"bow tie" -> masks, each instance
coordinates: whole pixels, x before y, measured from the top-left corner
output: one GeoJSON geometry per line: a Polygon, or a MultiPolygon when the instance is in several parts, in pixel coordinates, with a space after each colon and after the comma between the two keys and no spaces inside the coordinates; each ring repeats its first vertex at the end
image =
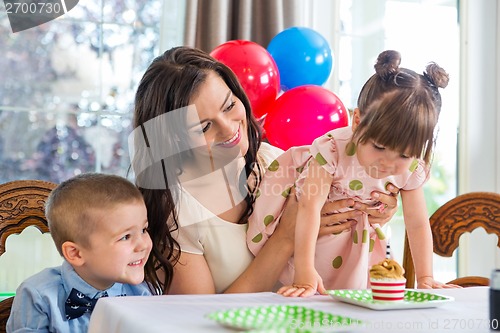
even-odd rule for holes
{"type": "MultiPolygon", "coordinates": [[[[79,291],[77,289],[73,288],[70,293],[65,303],[66,320],[69,320],[77,318],[81,316],[85,313],[92,311],[98,299],[99,298],[91,298],[85,295],[79,291]]],[[[101,297],[108,297],[107,292],[104,292],[101,297]]]]}

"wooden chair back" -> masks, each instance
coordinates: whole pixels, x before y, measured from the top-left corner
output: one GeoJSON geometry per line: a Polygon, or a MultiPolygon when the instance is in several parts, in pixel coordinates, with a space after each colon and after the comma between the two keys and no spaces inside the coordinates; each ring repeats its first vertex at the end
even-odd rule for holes
{"type": "MultiPolygon", "coordinates": [[[[26,228],[33,225],[43,233],[48,233],[49,229],[44,210],[46,201],[52,189],[56,187],[56,184],[49,182],[37,180],[17,180],[0,185],[0,257],[6,250],[6,241],[9,236],[13,234],[19,234],[26,228]]],[[[6,323],[10,314],[13,298],[12,296],[0,302],[0,333],[6,332],[6,323]]]]}
{"type": "MultiPolygon", "coordinates": [[[[451,257],[454,251],[458,248],[460,236],[467,232],[471,232],[475,229],[481,227],[489,234],[496,234],[498,238],[498,247],[500,247],[500,194],[492,192],[472,192],[460,195],[450,200],[440,207],[436,211],[430,218],[430,223],[432,232],[433,240],[434,253],[444,257],[451,257]]],[[[407,281],[406,288],[414,288],[415,284],[415,272],[407,235],[405,235],[403,265],[407,281]]],[[[458,278],[448,282],[466,287],[475,286],[489,286],[489,279],[485,277],[471,276],[458,278]]]]}

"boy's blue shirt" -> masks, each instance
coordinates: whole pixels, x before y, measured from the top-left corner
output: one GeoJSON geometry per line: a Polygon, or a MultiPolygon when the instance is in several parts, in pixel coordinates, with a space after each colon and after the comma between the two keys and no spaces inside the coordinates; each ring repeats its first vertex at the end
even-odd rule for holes
{"type": "MultiPolygon", "coordinates": [[[[91,313],[86,313],[78,318],[67,320],[65,312],[65,303],[73,287],[90,298],[99,297],[104,292],[91,286],[80,277],[69,263],[64,260],[61,266],[46,269],[25,280],[17,289],[10,316],[7,323],[7,333],[32,332],[56,332],[87,333],[91,313]]],[[[152,295],[145,283],[134,285],[116,283],[106,291],[109,297],[120,296],[141,296],[152,295]]]]}

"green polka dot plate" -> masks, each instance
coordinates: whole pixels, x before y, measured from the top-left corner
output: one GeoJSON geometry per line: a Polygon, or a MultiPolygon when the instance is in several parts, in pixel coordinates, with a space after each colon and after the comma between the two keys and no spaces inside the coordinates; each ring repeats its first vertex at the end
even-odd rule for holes
{"type": "Polygon", "coordinates": [[[337,315],[301,306],[291,305],[272,305],[266,306],[237,308],[223,311],[217,311],[209,314],[206,316],[222,325],[233,329],[244,330],[249,332],[270,333],[295,333],[318,332],[330,331],[338,329],[345,329],[352,325],[361,325],[361,321],[353,318],[337,315]]]}
{"type": "Polygon", "coordinates": [[[375,310],[413,309],[414,308],[429,308],[438,307],[454,300],[453,297],[446,296],[413,290],[406,290],[402,301],[373,301],[371,290],[367,290],[328,290],[327,293],[333,298],[341,301],[375,310]]]}
{"type": "Polygon", "coordinates": [[[0,301],[2,301],[10,297],[11,297],[15,296],[15,292],[1,292],[0,295],[0,301]]]}

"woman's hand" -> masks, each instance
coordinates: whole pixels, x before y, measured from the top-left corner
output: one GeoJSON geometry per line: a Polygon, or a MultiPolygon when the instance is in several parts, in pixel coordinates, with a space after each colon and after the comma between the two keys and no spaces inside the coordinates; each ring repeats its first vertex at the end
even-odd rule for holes
{"type": "MultiPolygon", "coordinates": [[[[361,215],[362,211],[353,210],[342,213],[331,213],[346,208],[351,207],[356,203],[351,199],[343,199],[331,202],[326,202],[323,207],[321,213],[321,222],[319,236],[340,233],[353,227],[358,222],[354,219],[361,215]]],[[[295,225],[298,207],[298,203],[296,196],[295,188],[293,186],[285,203],[284,210],[281,217],[280,222],[275,232],[285,233],[286,238],[287,236],[292,244],[293,244],[295,236],[295,225]]]]}
{"type": "Polygon", "coordinates": [[[362,211],[368,214],[368,217],[370,224],[378,224],[382,226],[391,220],[391,219],[397,211],[398,205],[398,201],[397,197],[400,189],[389,183],[386,188],[392,194],[387,194],[376,191],[372,193],[372,198],[373,198],[383,204],[383,209],[374,209],[368,205],[358,202],[354,203],[353,208],[359,211],[362,211]]]}
{"type": "MultiPolygon", "coordinates": [[[[376,210],[372,207],[366,204],[356,202],[352,199],[343,199],[331,202],[326,202],[323,207],[321,213],[321,222],[319,236],[340,233],[353,227],[357,223],[356,219],[364,212],[368,214],[369,222],[373,224],[377,223],[381,226],[390,221],[396,212],[398,207],[398,199],[399,189],[392,184],[388,184],[386,188],[392,194],[387,194],[379,192],[373,192],[372,197],[385,205],[383,210],[376,210]],[[339,211],[347,208],[354,208],[354,210],[340,213],[339,211]]],[[[295,189],[293,186],[287,199],[281,219],[277,231],[284,232],[293,244],[295,229],[295,219],[297,212],[298,204],[295,189]]]]}
{"type": "Polygon", "coordinates": [[[321,211],[321,221],[319,235],[320,236],[331,234],[337,234],[349,229],[356,225],[357,221],[356,219],[363,213],[359,210],[351,210],[344,212],[338,212],[341,210],[354,206],[356,202],[352,199],[344,199],[325,203],[321,211]]]}

